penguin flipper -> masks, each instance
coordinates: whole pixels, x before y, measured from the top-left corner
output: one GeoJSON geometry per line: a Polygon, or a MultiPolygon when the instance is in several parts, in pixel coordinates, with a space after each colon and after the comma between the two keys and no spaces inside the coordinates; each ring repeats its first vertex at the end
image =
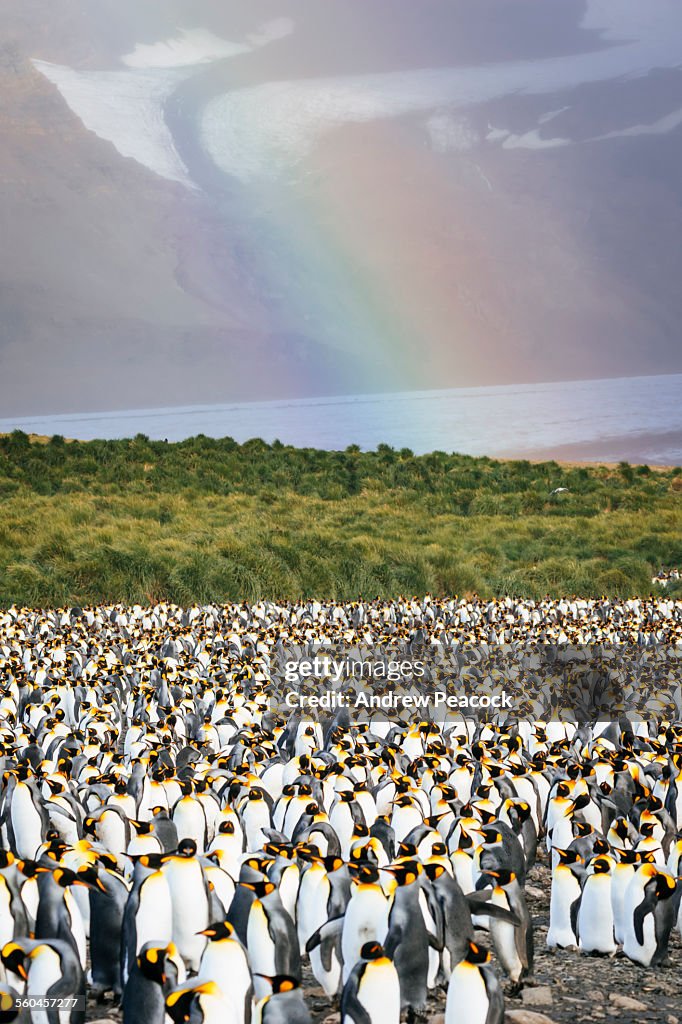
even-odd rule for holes
{"type": "Polygon", "coordinates": [[[485,1024],[503,1024],[505,1013],[504,998],[503,993],[496,975],[490,967],[484,966],[482,972],[488,998],[488,1007],[485,1024]]]}
{"type": "Polygon", "coordinates": [[[332,952],[335,948],[340,951],[341,936],[344,917],[338,917],[328,921],[314,932],[306,944],[306,952],[309,953],[320,945],[320,954],[323,967],[327,972],[331,970],[332,952]]]}
{"type": "Polygon", "coordinates": [[[345,1022],[349,1017],[356,1024],[373,1024],[372,1020],[366,1009],[360,1002],[357,994],[366,966],[366,962],[359,962],[354,966],[342,991],[340,1006],[341,1021],[345,1022]]]}
{"type": "Polygon", "coordinates": [[[465,897],[470,911],[476,914],[484,913],[489,916],[508,923],[518,926],[520,923],[518,916],[512,911],[506,908],[498,906],[490,902],[492,892],[488,890],[467,894],[465,897]]]}
{"type": "Polygon", "coordinates": [[[343,999],[341,1014],[341,1020],[345,1021],[350,1017],[354,1024],[373,1024],[372,1020],[364,1007],[357,998],[355,992],[351,992],[343,999]]]}
{"type": "Polygon", "coordinates": [[[393,959],[396,949],[400,944],[404,937],[404,933],[402,925],[398,924],[394,924],[391,928],[384,944],[386,956],[393,959]]]}
{"type": "Polygon", "coordinates": [[[633,915],[633,923],[635,935],[637,942],[640,946],[644,946],[644,921],[647,915],[652,909],[649,901],[646,897],[636,908],[633,915]]]}
{"type": "Polygon", "coordinates": [[[577,940],[579,940],[579,911],[581,900],[581,895],[571,904],[570,911],[570,918],[571,928],[577,940]]]}

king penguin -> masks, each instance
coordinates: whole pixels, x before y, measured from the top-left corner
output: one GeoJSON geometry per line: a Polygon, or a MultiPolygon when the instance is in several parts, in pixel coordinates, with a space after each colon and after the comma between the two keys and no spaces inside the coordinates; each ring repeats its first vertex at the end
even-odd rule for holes
{"type": "Polygon", "coordinates": [[[399,1024],[401,1009],[401,993],[400,980],[395,966],[392,961],[386,954],[382,945],[376,942],[369,942],[364,945],[360,952],[361,959],[354,965],[343,988],[340,1007],[341,1015],[341,1024],[399,1024]]]}
{"type": "Polygon", "coordinates": [[[448,986],[445,1017],[445,1024],[503,1024],[504,1014],[504,999],[499,981],[490,964],[490,954],[486,949],[471,941],[465,957],[453,970],[448,986]]]}

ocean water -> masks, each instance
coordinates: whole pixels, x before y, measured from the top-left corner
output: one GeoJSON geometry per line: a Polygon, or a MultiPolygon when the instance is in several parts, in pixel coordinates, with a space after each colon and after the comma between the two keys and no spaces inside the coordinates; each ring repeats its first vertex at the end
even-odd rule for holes
{"type": "Polygon", "coordinates": [[[682,374],[671,375],[348,396],[59,415],[0,420],[0,433],[17,429],[45,435],[57,434],[80,439],[131,437],[140,432],[154,439],[181,440],[201,433],[214,437],[230,436],[240,442],[255,437],[300,446],[342,449],[353,443],[370,450],[383,443],[421,453],[438,450],[476,455],[554,458],[585,461],[627,461],[666,465],[682,465],[682,374]]]}

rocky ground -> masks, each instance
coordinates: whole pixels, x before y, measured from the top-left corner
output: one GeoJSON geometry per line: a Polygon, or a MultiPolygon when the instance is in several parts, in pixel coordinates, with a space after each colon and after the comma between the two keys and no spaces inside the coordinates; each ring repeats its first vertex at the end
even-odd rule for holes
{"type": "MultiPolygon", "coordinates": [[[[656,969],[642,969],[619,954],[613,958],[590,957],[571,950],[548,951],[545,944],[549,918],[550,873],[546,863],[538,863],[529,876],[526,891],[535,926],[535,972],[533,980],[514,999],[507,995],[505,1024],[578,1024],[602,1021],[607,1024],[682,1024],[682,942],[676,929],[670,940],[670,964],[656,969]]],[[[338,1024],[339,1015],[306,967],[304,980],[306,997],[315,1024],[338,1024]]],[[[123,1018],[119,1009],[91,1002],[86,1019],[94,1024],[118,1024],[123,1018]]],[[[444,1024],[445,993],[440,992],[429,999],[427,1024],[444,1024]]],[[[476,937],[484,946],[489,941],[486,933],[482,932],[476,937]]]]}

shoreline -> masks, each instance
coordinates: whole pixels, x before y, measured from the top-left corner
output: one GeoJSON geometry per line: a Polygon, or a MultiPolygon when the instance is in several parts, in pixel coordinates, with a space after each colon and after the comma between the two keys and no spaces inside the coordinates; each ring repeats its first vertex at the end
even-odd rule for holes
{"type": "MultiPolygon", "coordinates": [[[[527,462],[533,465],[540,465],[552,462],[563,468],[570,469],[594,469],[617,470],[622,461],[635,468],[646,465],[653,472],[668,472],[677,467],[677,463],[632,461],[628,458],[609,460],[582,458],[576,452],[576,457],[571,457],[573,449],[591,447],[587,444],[567,445],[557,449],[551,448],[525,453],[516,454],[512,452],[493,456],[470,456],[475,459],[484,458],[496,463],[527,462]]],[[[30,444],[45,445],[49,444],[53,436],[62,436],[27,432],[30,444]]],[[[93,439],[84,439],[73,437],[62,437],[65,444],[77,443],[90,444],[93,439]]],[[[682,444],[682,432],[672,432],[666,435],[645,435],[649,437],[661,436],[679,438],[682,444]]],[[[128,440],[131,438],[121,437],[114,439],[102,439],[108,442],[128,440]]],[[[0,438],[10,437],[12,432],[0,432],[0,438]]],[[[330,452],[339,451],[342,449],[319,449],[330,452]]],[[[173,441],[168,444],[182,444],[184,441],[173,441]]],[[[305,447],[296,445],[284,446],[294,448],[305,447]]],[[[368,454],[376,449],[363,449],[368,454]]],[[[423,457],[434,453],[424,452],[423,457]]],[[[454,452],[445,454],[467,454],[454,452]]]]}

